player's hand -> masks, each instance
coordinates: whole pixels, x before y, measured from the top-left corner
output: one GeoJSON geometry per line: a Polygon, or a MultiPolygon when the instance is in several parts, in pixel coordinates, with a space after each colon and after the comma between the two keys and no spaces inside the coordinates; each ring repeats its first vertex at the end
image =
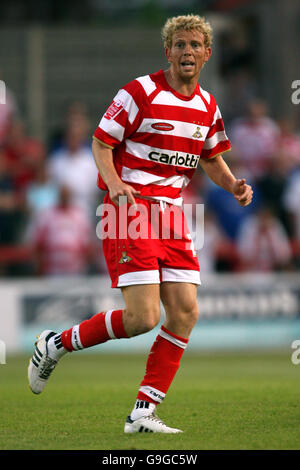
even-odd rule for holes
{"type": "Polygon", "coordinates": [[[119,199],[120,196],[127,197],[127,202],[132,205],[135,205],[135,197],[139,195],[140,191],[135,190],[133,187],[121,181],[120,182],[114,185],[109,188],[109,194],[110,198],[114,203],[118,207],[120,202],[119,199]]]}
{"type": "Polygon", "coordinates": [[[237,179],[234,184],[233,189],[233,195],[240,205],[245,207],[251,203],[253,195],[253,191],[251,186],[247,184],[246,183],[246,179],[237,179]]]}

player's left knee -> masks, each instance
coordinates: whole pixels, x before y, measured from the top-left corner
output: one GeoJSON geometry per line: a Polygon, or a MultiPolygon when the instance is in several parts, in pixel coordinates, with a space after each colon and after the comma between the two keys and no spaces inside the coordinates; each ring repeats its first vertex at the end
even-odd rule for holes
{"type": "Polygon", "coordinates": [[[179,311],[175,312],[173,318],[177,320],[177,322],[178,322],[184,326],[191,327],[193,327],[196,322],[197,322],[199,315],[199,310],[198,305],[193,305],[189,307],[187,305],[186,308],[178,310],[179,311]]]}
{"type": "Polygon", "coordinates": [[[193,305],[186,313],[187,320],[192,324],[194,324],[197,322],[199,315],[199,310],[198,305],[193,305]]]}

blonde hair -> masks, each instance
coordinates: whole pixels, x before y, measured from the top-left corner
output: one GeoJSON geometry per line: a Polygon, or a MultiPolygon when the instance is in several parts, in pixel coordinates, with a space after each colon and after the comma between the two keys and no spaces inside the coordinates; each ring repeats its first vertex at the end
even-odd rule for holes
{"type": "Polygon", "coordinates": [[[165,48],[171,48],[172,44],[172,40],[174,33],[180,30],[190,31],[195,30],[200,31],[204,36],[204,44],[206,48],[210,47],[212,43],[212,29],[210,23],[206,21],[204,17],[200,17],[199,15],[194,15],[191,14],[169,18],[166,22],[162,29],[161,33],[165,48]]]}

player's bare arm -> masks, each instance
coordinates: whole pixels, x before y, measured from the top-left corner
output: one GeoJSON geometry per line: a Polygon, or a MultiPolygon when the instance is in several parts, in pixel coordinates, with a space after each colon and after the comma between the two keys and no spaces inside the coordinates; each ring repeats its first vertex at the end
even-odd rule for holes
{"type": "Polygon", "coordinates": [[[207,160],[200,160],[200,164],[202,168],[212,181],[227,191],[233,194],[235,198],[241,206],[246,206],[250,204],[252,200],[253,192],[252,187],[246,183],[246,179],[237,179],[232,173],[230,169],[220,154],[214,158],[207,160]]]}
{"type": "Polygon", "coordinates": [[[107,186],[109,190],[109,194],[112,201],[117,205],[119,205],[119,196],[127,196],[129,204],[135,204],[135,200],[134,196],[139,195],[139,191],[136,190],[131,186],[123,182],[118,175],[113,162],[113,158],[112,149],[105,145],[93,138],[92,146],[92,150],[96,165],[98,170],[100,174],[107,186]]]}

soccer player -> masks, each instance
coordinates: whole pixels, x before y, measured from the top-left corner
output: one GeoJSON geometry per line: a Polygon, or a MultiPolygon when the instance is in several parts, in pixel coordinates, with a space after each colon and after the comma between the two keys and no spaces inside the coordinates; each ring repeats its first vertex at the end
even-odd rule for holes
{"type": "Polygon", "coordinates": [[[113,287],[121,288],[126,308],[98,313],[89,319],[59,334],[49,330],[42,332],[38,338],[35,351],[29,366],[29,382],[33,393],[41,393],[53,369],[64,354],[99,344],[111,339],[132,337],[147,332],[156,326],[160,319],[160,299],[164,306],[166,318],[151,349],[147,362],[145,375],[140,385],[133,408],[126,420],[124,433],[145,432],[178,433],[180,429],[167,426],[155,413],[157,405],[163,401],[177,371],[191,332],[198,318],[197,287],[200,283],[199,266],[183,216],[181,191],[189,182],[199,163],[211,179],[231,193],[242,207],[248,205],[252,198],[252,190],[244,179],[236,179],[222,158],[222,154],[230,149],[219,108],[213,96],[198,85],[201,69],[211,56],[211,28],[204,18],[194,15],[169,18],[162,31],[166,56],[169,63],[168,69],[137,78],[120,89],[101,120],[93,136],[92,149],[99,173],[98,186],[107,191],[104,202],[115,211],[119,221],[119,211],[127,212],[128,224],[121,238],[117,226],[116,235],[103,239],[103,248],[113,287]],[[132,221],[138,223],[154,236],[136,238],[130,233],[129,225],[132,221]],[[158,211],[159,229],[151,226],[154,205],[158,211]],[[126,196],[128,204],[119,206],[120,196],[126,196]],[[162,227],[170,230],[170,237],[162,237],[162,227]],[[176,237],[179,227],[183,227],[181,237],[176,237]],[[174,209],[174,218],[170,217],[170,209],[174,209]]]}

